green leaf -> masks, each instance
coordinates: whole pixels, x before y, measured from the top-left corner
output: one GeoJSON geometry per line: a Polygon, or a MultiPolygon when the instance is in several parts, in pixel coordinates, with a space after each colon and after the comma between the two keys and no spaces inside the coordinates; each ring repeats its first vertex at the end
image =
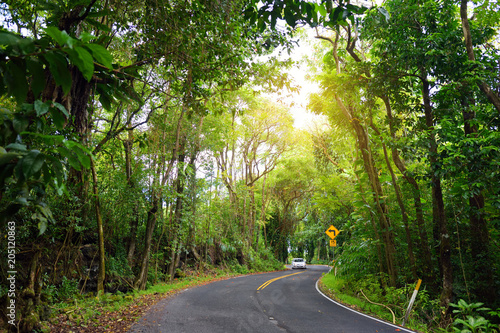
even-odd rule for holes
{"type": "Polygon", "coordinates": [[[112,63],[113,59],[111,55],[107,49],[100,45],[96,44],[88,44],[86,45],[85,45],[91,52],[94,58],[99,63],[105,66],[106,68],[111,69],[113,68],[112,63]]]}
{"type": "Polygon", "coordinates": [[[44,203],[40,203],[34,206],[41,212],[46,219],[46,220],[54,223],[55,221],[53,217],[51,209],[44,203]]]}
{"type": "Polygon", "coordinates": [[[101,18],[105,16],[109,16],[109,15],[113,14],[113,11],[109,9],[102,9],[104,10],[92,11],[90,12],[87,17],[92,18],[101,18]]]}
{"type": "Polygon", "coordinates": [[[368,8],[361,6],[359,6],[351,4],[347,4],[346,7],[349,11],[355,14],[363,14],[368,8]]]}
{"type": "Polygon", "coordinates": [[[89,156],[81,149],[79,147],[75,147],[74,150],[74,151],[77,155],[79,162],[80,160],[81,165],[87,169],[89,169],[91,165],[91,160],[89,156]]]}
{"type": "Polygon", "coordinates": [[[65,49],[66,53],[67,52],[72,63],[76,65],[81,72],[85,79],[89,82],[93,76],[94,70],[93,56],[85,49],[81,47],[76,47],[73,49],[65,49]]]}
{"type": "Polygon", "coordinates": [[[52,176],[53,173],[48,165],[48,163],[44,163],[42,167],[43,182],[45,186],[46,185],[51,183],[52,176]]]}
{"type": "Polygon", "coordinates": [[[36,100],[34,104],[34,107],[36,111],[37,116],[41,116],[48,112],[50,108],[50,102],[47,102],[43,103],[42,101],[38,100],[36,100]]]}
{"type": "Polygon", "coordinates": [[[64,177],[65,173],[64,172],[64,168],[60,160],[52,156],[48,155],[47,154],[47,159],[50,160],[51,168],[51,172],[53,172],[56,178],[59,185],[63,184],[64,177]]]}
{"type": "Polygon", "coordinates": [[[341,7],[337,7],[334,11],[330,13],[329,19],[329,25],[335,25],[337,24],[339,20],[339,16],[340,14],[343,10],[341,7]]]}
{"type": "Polygon", "coordinates": [[[35,98],[38,98],[40,94],[44,89],[46,84],[45,74],[43,64],[37,60],[33,59],[27,59],[26,64],[31,77],[31,88],[35,98]]]}
{"type": "Polygon", "coordinates": [[[38,137],[44,140],[44,142],[48,145],[50,145],[61,144],[64,140],[65,139],[63,135],[57,135],[43,134],[32,132],[23,132],[20,134],[25,135],[30,135],[38,137]]]}
{"type": "Polygon", "coordinates": [[[55,102],[53,103],[56,108],[60,111],[68,118],[71,116],[69,114],[65,107],[62,104],[55,102]]]}
{"type": "Polygon", "coordinates": [[[2,72],[3,72],[3,67],[0,63],[0,96],[2,96],[7,93],[7,91],[5,83],[4,76],[2,72]]]}
{"type": "Polygon", "coordinates": [[[386,22],[389,22],[390,16],[389,12],[383,7],[378,7],[377,9],[383,16],[384,14],[384,16],[386,20],[386,22]]]}
{"type": "Polygon", "coordinates": [[[295,16],[289,9],[288,11],[286,6],[284,16],[287,23],[289,25],[293,28],[296,26],[296,21],[295,16]]]}
{"type": "Polygon", "coordinates": [[[50,111],[54,124],[58,130],[59,130],[63,129],[65,125],[68,118],[61,112],[56,108],[50,108],[50,111]]]}
{"type": "Polygon", "coordinates": [[[26,145],[18,143],[11,143],[4,148],[8,149],[12,149],[14,150],[26,152],[27,150],[27,149],[26,145]]]}
{"type": "Polygon", "coordinates": [[[111,105],[113,102],[112,91],[110,87],[106,85],[100,84],[98,84],[99,100],[102,105],[105,109],[109,110],[111,109],[111,105]]]}
{"type": "Polygon", "coordinates": [[[44,218],[38,218],[39,222],[38,225],[39,231],[39,235],[41,235],[46,231],[47,225],[47,220],[44,218]]]}
{"type": "Polygon", "coordinates": [[[19,50],[20,50],[22,54],[27,54],[34,53],[36,49],[36,48],[35,44],[31,38],[21,38],[18,44],[19,50]]]}
{"type": "Polygon", "coordinates": [[[15,34],[8,32],[0,32],[0,45],[11,46],[13,46],[18,44],[22,38],[19,36],[15,34]]]}
{"type": "Polygon", "coordinates": [[[345,21],[347,17],[348,17],[353,14],[348,10],[346,8],[344,11],[343,9],[342,17],[342,21],[345,21]]]}
{"type": "Polygon", "coordinates": [[[274,11],[273,14],[271,16],[271,24],[270,26],[272,30],[274,30],[277,22],[277,15],[274,14],[274,11]]]}
{"type": "Polygon", "coordinates": [[[318,10],[321,16],[325,16],[327,15],[327,11],[324,5],[325,4],[318,5],[320,4],[315,4],[317,12],[318,10]]]}
{"type": "Polygon", "coordinates": [[[92,40],[95,39],[95,36],[88,32],[82,32],[79,37],[80,41],[84,43],[87,43],[92,40]]]}
{"type": "Polygon", "coordinates": [[[0,169],[0,187],[3,187],[5,183],[5,180],[11,177],[12,177],[16,165],[12,164],[4,164],[0,169]]]}
{"type": "Polygon", "coordinates": [[[100,30],[107,32],[111,32],[111,29],[107,26],[95,20],[88,18],[87,17],[86,22],[94,26],[100,30]]]}
{"type": "Polygon", "coordinates": [[[18,197],[13,201],[16,203],[24,206],[28,206],[29,204],[26,197],[22,196],[18,197]]]}
{"type": "Polygon", "coordinates": [[[49,64],[49,68],[55,80],[58,85],[62,86],[63,90],[65,94],[69,93],[72,84],[72,80],[71,75],[68,69],[68,64],[66,58],[59,53],[55,52],[47,52],[44,56],[46,60],[47,60],[49,64]]]}
{"type": "Polygon", "coordinates": [[[17,133],[20,133],[26,130],[29,125],[29,120],[25,115],[21,114],[16,114],[14,117],[13,121],[12,121],[14,129],[17,133]]]}
{"type": "Polygon", "coordinates": [[[81,165],[78,159],[75,155],[74,153],[64,146],[59,146],[57,149],[60,154],[67,159],[67,160],[70,165],[70,166],[79,171],[81,170],[81,165]]]}
{"type": "Polygon", "coordinates": [[[8,61],[6,64],[6,70],[4,74],[4,83],[7,87],[9,94],[15,98],[18,104],[25,102],[28,92],[28,84],[26,78],[26,70],[23,62],[16,63],[15,61],[8,61]]]}
{"type": "Polygon", "coordinates": [[[9,153],[0,153],[0,166],[2,166],[10,162],[16,158],[18,158],[20,155],[17,153],[7,152],[9,153]]]}
{"type": "Polygon", "coordinates": [[[78,143],[74,141],[66,140],[68,141],[64,141],[64,145],[69,149],[75,153],[82,166],[86,168],[90,168],[90,158],[84,150],[83,146],[78,143]]]}
{"type": "Polygon", "coordinates": [[[45,160],[43,154],[42,154],[37,150],[31,150],[22,160],[22,170],[24,175],[26,179],[28,179],[33,175],[37,173],[41,168],[45,160]]]}
{"type": "Polygon", "coordinates": [[[73,39],[64,31],[60,31],[58,28],[54,27],[49,27],[45,29],[44,28],[45,33],[49,36],[53,38],[60,46],[64,46],[67,45],[71,47],[72,47],[73,42],[71,40],[73,39]]]}
{"type": "Polygon", "coordinates": [[[83,64],[82,68],[78,67],[89,83],[94,73],[94,60],[92,56],[85,48],[81,47],[75,47],[76,52],[77,52],[80,59],[82,60],[83,64]]]}
{"type": "Polygon", "coordinates": [[[258,24],[257,22],[258,28],[258,29],[261,33],[265,30],[266,26],[266,24],[264,20],[260,17],[258,19],[258,24]]]}
{"type": "Polygon", "coordinates": [[[88,169],[89,167],[90,169],[91,161],[90,156],[91,154],[89,150],[80,144],[74,141],[73,141],[68,140],[64,142],[64,144],[67,148],[71,150],[76,154],[79,161],[80,161],[81,165],[88,169]]]}

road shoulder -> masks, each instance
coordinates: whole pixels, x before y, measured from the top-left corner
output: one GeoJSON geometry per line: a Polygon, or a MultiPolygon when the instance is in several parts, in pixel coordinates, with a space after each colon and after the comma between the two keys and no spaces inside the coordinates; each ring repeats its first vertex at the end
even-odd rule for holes
{"type": "Polygon", "coordinates": [[[356,306],[343,303],[336,299],[332,291],[328,288],[322,282],[322,276],[316,282],[316,288],[317,292],[333,303],[348,310],[356,313],[360,315],[371,319],[378,322],[385,324],[394,328],[402,332],[415,333],[419,332],[398,325],[365,313],[360,311],[356,306]]]}

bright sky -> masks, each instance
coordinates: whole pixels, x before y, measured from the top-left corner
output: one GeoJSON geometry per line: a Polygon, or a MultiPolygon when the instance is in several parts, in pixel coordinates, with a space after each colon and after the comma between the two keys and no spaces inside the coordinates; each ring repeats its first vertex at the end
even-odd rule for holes
{"type": "Polygon", "coordinates": [[[310,43],[314,38],[315,34],[311,28],[306,37],[302,37],[299,43],[299,46],[294,49],[292,55],[293,60],[298,62],[297,67],[295,67],[289,72],[293,79],[293,84],[300,87],[299,94],[295,93],[291,96],[284,99],[285,103],[289,103],[293,102],[290,111],[295,120],[294,125],[297,128],[306,129],[312,125],[316,121],[320,121],[321,116],[315,115],[307,110],[307,106],[310,94],[319,91],[319,86],[314,82],[309,81],[306,77],[309,70],[306,64],[299,61],[306,57],[312,57],[312,53],[310,43]]]}
{"type": "MultiPolygon", "coordinates": [[[[315,83],[307,80],[305,77],[308,71],[307,64],[300,63],[298,68],[293,69],[290,73],[294,80],[301,88],[299,94],[295,95],[289,99],[285,98],[285,102],[293,101],[294,103],[290,110],[295,120],[294,126],[297,128],[306,129],[313,126],[314,122],[325,123],[325,117],[313,114],[307,110],[308,98],[309,94],[319,91],[319,86],[315,83]]],[[[303,57],[312,56],[311,46],[311,42],[314,42],[316,33],[312,28],[308,28],[304,37],[301,37],[299,44],[300,45],[293,50],[292,58],[297,61],[300,61],[303,57]]],[[[384,1],[380,0],[352,0],[351,4],[361,5],[367,7],[372,7],[374,3],[379,5],[384,1]]]]}

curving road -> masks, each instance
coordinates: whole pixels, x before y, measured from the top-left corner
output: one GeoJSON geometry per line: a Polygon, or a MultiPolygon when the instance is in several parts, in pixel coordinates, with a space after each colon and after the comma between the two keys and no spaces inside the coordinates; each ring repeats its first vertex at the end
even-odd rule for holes
{"type": "Polygon", "coordinates": [[[264,274],[244,276],[212,283],[207,285],[185,290],[173,298],[160,301],[142,318],[128,332],[140,333],[166,332],[170,333],[261,332],[277,333],[290,332],[304,333],[335,332],[357,333],[372,332],[414,332],[407,329],[386,323],[351,310],[334,302],[319,292],[316,285],[318,278],[329,269],[324,266],[315,266],[310,265],[307,270],[300,271],[292,270],[264,274]]]}

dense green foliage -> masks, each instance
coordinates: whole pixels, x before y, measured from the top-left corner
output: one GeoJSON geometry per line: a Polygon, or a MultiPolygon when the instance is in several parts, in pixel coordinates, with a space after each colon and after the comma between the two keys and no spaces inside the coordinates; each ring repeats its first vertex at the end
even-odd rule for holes
{"type": "Polygon", "coordinates": [[[490,2],[387,0],[383,7],[366,8],[343,1],[324,0],[318,3],[297,0],[237,1],[44,1],[2,1],[0,39],[0,226],[7,236],[0,239],[1,315],[7,326],[13,320],[5,310],[12,298],[7,279],[15,269],[16,328],[30,332],[50,317],[50,305],[87,292],[98,295],[135,291],[216,267],[241,273],[280,269],[290,257],[304,257],[310,263],[333,263],[337,288],[352,296],[365,295],[391,307],[400,318],[417,278],[424,280],[413,319],[418,328],[494,329],[496,310],[481,317],[482,306],[467,314],[465,308],[482,303],[489,309],[499,308],[500,163],[498,50],[499,4],[490,2]],[[325,119],[325,123],[306,130],[295,129],[288,105],[275,101],[263,92],[298,92],[286,73],[293,63],[276,54],[294,45],[293,29],[304,24],[314,28],[318,42],[310,44],[309,75],[321,89],[310,97],[309,109],[325,119]],[[325,230],[332,224],[341,230],[335,248],[330,247],[325,230]]]}

